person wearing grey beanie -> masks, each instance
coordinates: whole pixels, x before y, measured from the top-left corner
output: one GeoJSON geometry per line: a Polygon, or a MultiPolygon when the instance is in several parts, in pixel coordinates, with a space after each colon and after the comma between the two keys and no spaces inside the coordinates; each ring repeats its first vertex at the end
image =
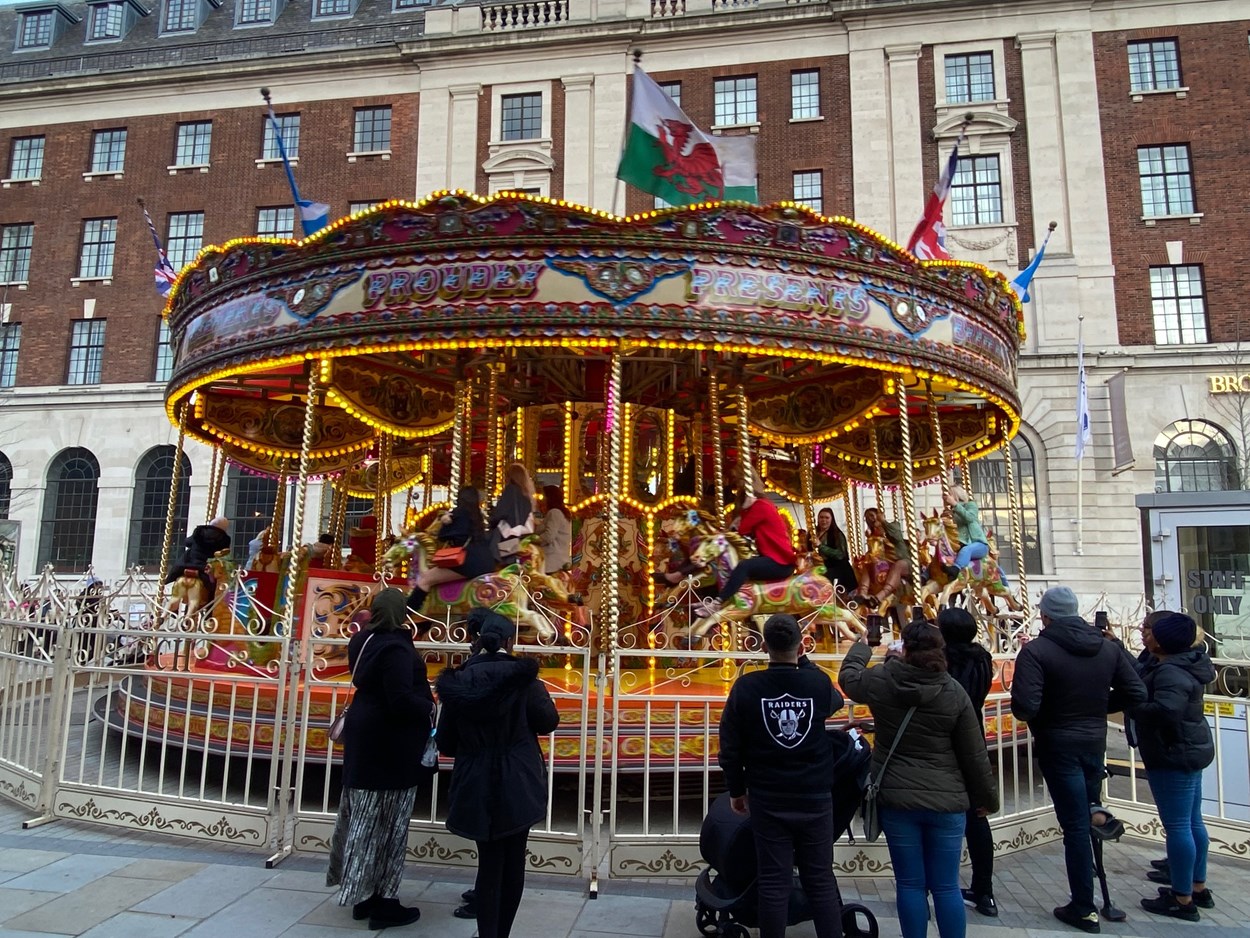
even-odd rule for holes
{"type": "Polygon", "coordinates": [[[1214,899],[1206,883],[1209,836],[1202,818],[1202,773],[1215,756],[1214,740],[1203,710],[1205,688],[1217,675],[1204,645],[1196,642],[1198,630],[1194,619],[1181,613],[1152,614],[1148,628],[1143,625],[1143,641],[1150,656],[1137,664],[1149,698],[1133,712],[1132,728],[1166,837],[1167,871],[1151,870],[1146,877],[1162,884],[1157,897],[1141,899],[1141,906],[1150,913],[1192,922],[1200,920],[1199,908],[1214,908],[1214,899]]]}
{"type": "Polygon", "coordinates": [[[1035,752],[1061,827],[1071,902],[1054,909],[1055,918],[1088,933],[1099,933],[1100,925],[1094,900],[1090,805],[1101,803],[1102,780],[1105,776],[1107,718],[1113,695],[1129,712],[1146,699],[1146,691],[1127,652],[1080,617],[1078,599],[1069,587],[1057,586],[1045,591],[1038,606],[1043,627],[1038,639],[1027,643],[1016,658],[1011,694],[1012,714],[1027,725],[1035,741],[1035,752]]]}

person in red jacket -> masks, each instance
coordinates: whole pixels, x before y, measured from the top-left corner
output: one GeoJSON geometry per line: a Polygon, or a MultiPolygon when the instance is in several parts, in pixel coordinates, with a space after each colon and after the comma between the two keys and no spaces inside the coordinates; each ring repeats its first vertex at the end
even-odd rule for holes
{"type": "Polygon", "coordinates": [[[766,497],[766,490],[757,471],[752,467],[750,474],[750,485],[744,484],[740,497],[740,506],[737,524],[738,533],[755,541],[760,555],[743,559],[734,567],[718,597],[704,601],[694,611],[702,617],[713,614],[747,582],[770,582],[787,579],[795,573],[796,553],[785,522],[776,508],[766,497]]]}

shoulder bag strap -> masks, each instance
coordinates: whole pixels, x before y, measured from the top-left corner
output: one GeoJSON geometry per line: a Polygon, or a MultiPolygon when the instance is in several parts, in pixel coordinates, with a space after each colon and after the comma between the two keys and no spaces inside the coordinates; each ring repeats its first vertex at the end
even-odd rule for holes
{"type": "MultiPolygon", "coordinates": [[[[361,647],[360,654],[357,659],[357,665],[359,665],[360,661],[363,657],[365,651],[374,634],[371,632],[366,638],[366,640],[361,647]]],[[[352,696],[354,696],[354,692],[356,688],[354,681],[354,672],[352,678],[352,696]]],[[[350,697],[348,702],[350,704],[350,697]]]]}
{"type": "Polygon", "coordinates": [[[916,706],[912,706],[906,713],[900,724],[895,736],[879,771],[873,783],[875,788],[879,788],[891,758],[910,721],[916,710],[916,706]]]}

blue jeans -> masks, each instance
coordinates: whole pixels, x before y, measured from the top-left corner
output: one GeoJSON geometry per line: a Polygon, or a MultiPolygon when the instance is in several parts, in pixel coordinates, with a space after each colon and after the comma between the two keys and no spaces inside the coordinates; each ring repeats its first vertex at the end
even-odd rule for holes
{"type": "Polygon", "coordinates": [[[1105,776],[1105,749],[1077,749],[1057,747],[1038,748],[1038,762],[1052,799],[1056,818],[1062,830],[1067,874],[1073,910],[1082,916],[1095,912],[1093,881],[1094,874],[1093,853],[1090,831],[1090,804],[1100,803],[1102,781],[1105,776]]]}
{"type": "Polygon", "coordinates": [[[1166,836],[1166,849],[1174,894],[1183,896],[1191,894],[1193,882],[1206,882],[1209,838],[1202,816],[1202,772],[1198,771],[1148,769],[1148,780],[1166,836]]]}
{"type": "Polygon", "coordinates": [[[972,560],[985,558],[988,554],[988,545],[983,542],[975,541],[963,545],[958,552],[953,565],[961,569],[968,567],[972,560]]]}
{"type": "Polygon", "coordinates": [[[903,938],[925,938],[928,922],[928,902],[926,893],[932,894],[939,935],[943,938],[964,938],[966,931],[966,914],[960,887],[959,874],[966,819],[965,812],[947,812],[896,809],[881,806],[880,817],[896,879],[897,906],[903,938]]]}

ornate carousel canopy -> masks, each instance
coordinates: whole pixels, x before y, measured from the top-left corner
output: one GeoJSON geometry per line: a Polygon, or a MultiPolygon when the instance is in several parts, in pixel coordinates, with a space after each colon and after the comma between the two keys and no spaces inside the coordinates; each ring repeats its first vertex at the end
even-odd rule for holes
{"type": "Polygon", "coordinates": [[[316,473],[352,472],[352,490],[376,491],[369,461],[381,434],[394,446],[386,487],[410,485],[429,459],[436,477],[468,378],[490,373],[490,382],[476,381],[472,408],[510,421],[491,451],[531,440],[535,460],[562,458],[573,437],[550,434],[578,419],[588,426],[604,402],[609,357],[622,353],[620,399],[639,421],[651,420],[672,495],[673,449],[706,449],[702,427],[713,385],[725,406],[718,414],[731,443],[741,420],[739,391],[745,392],[750,436],[782,455],[765,468],[780,488],[796,492],[801,479],[792,457],[809,446],[821,493],[835,491],[841,479],[872,481],[878,463],[886,484],[901,479],[902,425],[907,423],[914,479],[935,475],[943,458],[977,457],[1011,437],[1018,426],[1017,354],[1022,332],[1019,302],[1001,274],[964,262],[920,262],[902,248],[849,219],[820,217],[797,205],[707,204],[620,217],[548,199],[506,193],[487,199],[458,192],[436,194],[419,203],[390,202],[346,218],[301,242],[251,238],[206,248],[180,276],[165,311],[177,349],[177,364],[167,392],[168,415],[191,435],[255,470],[283,474],[299,456],[310,369],[320,389],[309,466],[316,473]]]}

